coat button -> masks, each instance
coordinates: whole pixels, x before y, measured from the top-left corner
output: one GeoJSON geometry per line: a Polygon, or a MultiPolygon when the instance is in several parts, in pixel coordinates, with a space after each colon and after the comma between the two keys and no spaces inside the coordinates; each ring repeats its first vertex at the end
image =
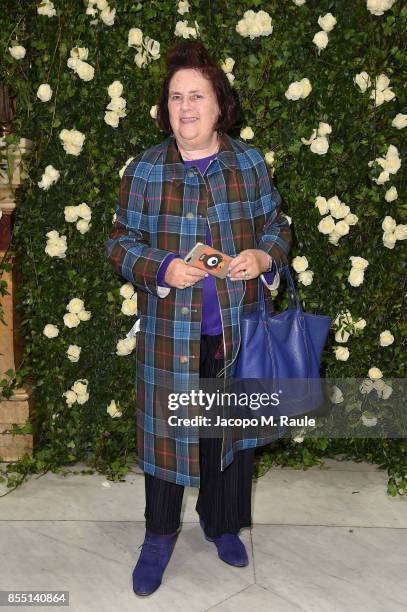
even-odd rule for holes
{"type": "Polygon", "coordinates": [[[192,219],[194,218],[194,214],[192,212],[188,212],[186,215],[187,220],[188,219],[192,219]]]}
{"type": "Polygon", "coordinates": [[[182,307],[180,313],[181,311],[181,314],[185,315],[189,314],[189,308],[187,307],[182,307]]]}
{"type": "Polygon", "coordinates": [[[182,355],[181,355],[179,359],[180,361],[180,363],[187,363],[188,361],[188,356],[182,355]]]}

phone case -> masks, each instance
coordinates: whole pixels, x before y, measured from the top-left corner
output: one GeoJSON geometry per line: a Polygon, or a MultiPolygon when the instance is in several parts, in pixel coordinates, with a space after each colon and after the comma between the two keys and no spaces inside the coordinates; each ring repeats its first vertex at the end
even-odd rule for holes
{"type": "Polygon", "coordinates": [[[212,275],[219,278],[225,278],[228,272],[229,264],[232,259],[233,258],[217,250],[210,246],[203,243],[197,243],[184,259],[185,263],[207,272],[212,275]]]}

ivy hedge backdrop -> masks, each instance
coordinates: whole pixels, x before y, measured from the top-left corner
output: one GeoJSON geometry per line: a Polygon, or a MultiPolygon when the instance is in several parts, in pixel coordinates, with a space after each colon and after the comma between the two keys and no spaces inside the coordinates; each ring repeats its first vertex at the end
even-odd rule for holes
{"type": "MultiPolygon", "coordinates": [[[[406,57],[407,7],[395,0],[341,0],[209,1],[55,0],[3,0],[0,18],[1,80],[18,99],[10,144],[25,136],[35,144],[25,161],[23,186],[16,191],[17,206],[10,252],[22,277],[17,303],[25,345],[23,361],[17,371],[1,382],[4,396],[28,380],[34,383],[34,411],[24,431],[35,431],[35,458],[25,457],[4,471],[10,487],[20,484],[27,474],[84,461],[113,480],[125,475],[135,455],[134,339],[125,337],[136,320],[136,295],[131,285],[116,275],[105,258],[105,243],[114,215],[122,170],[132,156],[164,139],[154,120],[166,51],[174,42],[189,38],[202,40],[225,70],[241,101],[241,122],[229,134],[259,147],[272,167],[295,238],[290,258],[303,309],[330,315],[334,322],[323,358],[323,372],[326,377],[365,378],[383,394],[380,378],[405,377],[407,355],[405,342],[406,236],[406,180],[403,156],[407,144],[406,57]]],[[[323,456],[339,456],[375,462],[388,470],[388,494],[407,493],[405,439],[362,439],[285,439],[259,450],[258,475],[273,463],[298,467],[317,464],[323,456]]],[[[284,286],[275,295],[276,311],[288,306],[284,286]]]]}

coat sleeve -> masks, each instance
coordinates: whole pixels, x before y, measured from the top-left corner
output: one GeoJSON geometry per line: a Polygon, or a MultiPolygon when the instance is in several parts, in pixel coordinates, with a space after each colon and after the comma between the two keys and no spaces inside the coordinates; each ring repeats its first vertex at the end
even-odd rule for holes
{"type": "Polygon", "coordinates": [[[257,246],[269,254],[273,259],[277,268],[275,277],[272,285],[268,285],[263,275],[261,275],[262,281],[271,289],[276,289],[280,281],[280,277],[279,273],[284,265],[288,265],[288,256],[292,243],[292,235],[288,219],[282,215],[281,208],[282,198],[274,183],[269,166],[268,167],[262,158],[260,163],[256,164],[257,178],[257,196],[254,208],[254,217],[257,246]]]}
{"type": "Polygon", "coordinates": [[[162,264],[170,252],[166,250],[151,247],[148,219],[144,194],[144,190],[140,188],[140,181],[134,181],[134,168],[140,158],[138,156],[126,169],[120,182],[120,191],[116,211],[116,219],[110,230],[105,246],[105,250],[107,259],[117,273],[132,283],[139,289],[158,297],[166,297],[172,289],[158,286],[157,276],[162,264]]]}

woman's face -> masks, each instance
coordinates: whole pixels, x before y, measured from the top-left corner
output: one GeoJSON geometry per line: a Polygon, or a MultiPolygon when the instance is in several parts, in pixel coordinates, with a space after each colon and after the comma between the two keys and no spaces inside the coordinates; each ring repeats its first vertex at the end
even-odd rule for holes
{"type": "Polygon", "coordinates": [[[185,145],[204,145],[213,136],[214,130],[220,111],[215,92],[210,81],[203,76],[199,70],[193,69],[181,69],[174,74],[169,84],[169,91],[168,106],[170,123],[176,140],[185,145]]]}

